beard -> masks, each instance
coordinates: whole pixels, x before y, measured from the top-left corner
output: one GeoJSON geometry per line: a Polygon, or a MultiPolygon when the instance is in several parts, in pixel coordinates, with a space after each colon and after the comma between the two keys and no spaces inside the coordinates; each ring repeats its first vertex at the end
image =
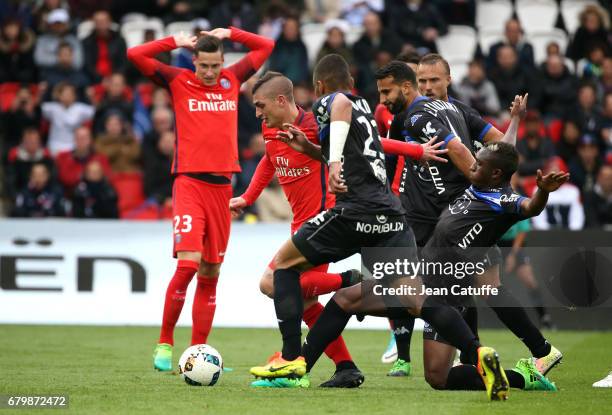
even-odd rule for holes
{"type": "Polygon", "coordinates": [[[407,100],[403,94],[399,94],[395,101],[391,102],[390,106],[388,108],[391,113],[395,115],[400,113],[404,110],[406,106],[407,100]]]}

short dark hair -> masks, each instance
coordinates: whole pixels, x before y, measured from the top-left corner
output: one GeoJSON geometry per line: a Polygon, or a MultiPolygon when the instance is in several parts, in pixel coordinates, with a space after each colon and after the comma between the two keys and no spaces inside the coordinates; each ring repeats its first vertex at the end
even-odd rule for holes
{"type": "Polygon", "coordinates": [[[376,79],[379,80],[389,77],[393,77],[393,83],[400,84],[406,81],[410,81],[414,85],[416,85],[416,76],[414,72],[405,62],[394,60],[389,63],[376,71],[375,76],[376,79]]]}
{"type": "Polygon", "coordinates": [[[411,51],[406,51],[401,53],[396,56],[395,60],[400,61],[407,63],[417,64],[418,65],[420,61],[420,57],[417,52],[411,51]]]}
{"type": "Polygon", "coordinates": [[[450,75],[450,67],[448,61],[441,56],[442,55],[430,53],[423,56],[419,62],[419,64],[426,65],[434,65],[441,62],[444,67],[447,74],[450,75]]]}
{"type": "Polygon", "coordinates": [[[264,75],[259,78],[253,86],[251,91],[253,95],[257,92],[257,90],[261,88],[264,84],[275,78],[284,76],[279,72],[271,71],[267,71],[264,75]]]}
{"type": "Polygon", "coordinates": [[[351,87],[351,76],[348,64],[342,56],[338,54],[327,54],[316,64],[313,74],[313,79],[314,83],[320,81],[326,84],[329,88],[338,90],[351,87]]]}
{"type": "Polygon", "coordinates": [[[199,52],[212,53],[219,51],[223,54],[223,46],[222,41],[218,38],[214,36],[208,35],[204,35],[198,39],[194,48],[194,55],[197,55],[199,52]]]}
{"type": "Polygon", "coordinates": [[[483,149],[490,154],[495,168],[502,170],[504,180],[509,181],[518,168],[519,156],[515,146],[508,143],[498,141],[498,142],[487,143],[483,149]]]}

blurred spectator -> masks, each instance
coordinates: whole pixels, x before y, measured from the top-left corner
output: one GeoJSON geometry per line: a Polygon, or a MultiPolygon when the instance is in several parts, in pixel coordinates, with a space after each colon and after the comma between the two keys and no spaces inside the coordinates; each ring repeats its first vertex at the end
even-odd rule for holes
{"type": "Polygon", "coordinates": [[[49,16],[51,12],[57,9],[69,10],[69,6],[67,0],[39,0],[37,5],[34,9],[35,26],[34,29],[37,33],[42,33],[47,31],[50,25],[48,21],[49,16]]]}
{"type": "Polygon", "coordinates": [[[496,116],[500,110],[500,104],[495,87],[491,81],[487,79],[484,66],[482,62],[478,60],[473,60],[469,65],[467,74],[460,84],[456,84],[455,87],[459,99],[478,111],[481,114],[485,116],[496,116]]]}
{"type": "Polygon", "coordinates": [[[141,149],[137,140],[131,135],[126,132],[126,127],[124,121],[119,113],[112,113],[106,119],[104,133],[96,138],[95,147],[96,152],[103,154],[108,158],[113,173],[134,172],[140,171],[140,164],[141,149]]]}
{"type": "Polygon", "coordinates": [[[171,168],[173,159],[175,139],[175,134],[171,131],[166,131],[161,134],[158,140],[155,147],[147,148],[143,149],[144,181],[144,191],[147,198],[151,199],[161,206],[171,207],[172,203],[172,186],[173,178],[171,174],[171,168]]]}
{"type": "Polygon", "coordinates": [[[518,170],[519,176],[531,176],[535,175],[537,170],[543,168],[555,154],[555,149],[551,140],[547,137],[541,135],[542,124],[538,113],[534,111],[530,111],[525,118],[525,135],[523,139],[519,140],[516,146],[519,156],[520,161],[518,170]]]}
{"type": "Polygon", "coordinates": [[[32,83],[37,81],[37,72],[33,57],[33,51],[36,39],[34,34],[29,28],[23,27],[19,21],[15,19],[11,19],[6,21],[3,25],[0,34],[0,83],[7,82],[15,82],[32,83]]]}
{"type": "Polygon", "coordinates": [[[94,114],[95,109],[91,106],[80,102],[76,102],[76,91],[73,85],[65,82],[60,82],[53,90],[53,102],[46,102],[42,104],[42,116],[50,122],[50,128],[48,138],[48,147],[54,157],[60,152],[72,150],[74,143],[74,130],[85,122],[91,120],[94,114]]]}
{"type": "Polygon", "coordinates": [[[14,197],[18,190],[26,187],[29,180],[31,168],[34,164],[41,163],[46,165],[49,171],[53,171],[53,160],[49,151],[43,146],[39,131],[34,127],[28,127],[24,129],[20,144],[9,151],[5,173],[5,194],[10,197],[14,197]]]}
{"type": "Polygon", "coordinates": [[[582,193],[587,192],[592,190],[599,170],[601,165],[599,146],[595,138],[587,134],[581,137],[578,148],[577,156],[569,163],[570,181],[578,187],[582,193]]]}
{"type": "Polygon", "coordinates": [[[91,160],[86,164],[83,176],[76,186],[72,200],[72,213],[75,218],[118,218],[118,214],[117,194],[106,178],[104,169],[101,163],[96,160],[91,160]]]}
{"type": "Polygon", "coordinates": [[[374,75],[379,54],[388,54],[390,59],[395,56],[401,51],[402,45],[401,40],[392,32],[383,28],[381,18],[377,13],[369,12],[364,18],[364,32],[357,42],[353,45],[352,50],[357,68],[356,87],[364,97],[377,96],[376,84],[374,75]]]}
{"type": "Polygon", "coordinates": [[[329,54],[340,54],[347,62],[351,66],[355,63],[351,49],[346,45],[346,34],[349,29],[349,25],[343,20],[336,19],[325,22],[326,38],[322,46],[317,55],[316,60],[317,63],[325,56],[329,54]]]}
{"type": "Polygon", "coordinates": [[[126,44],[123,38],[118,32],[111,29],[112,22],[110,14],[106,11],[100,10],[93,14],[94,29],[92,33],[83,40],[84,56],[84,68],[87,74],[93,83],[98,83],[105,77],[117,72],[122,73],[126,70],[127,65],[126,50],[126,44]]]}
{"type": "Polygon", "coordinates": [[[569,163],[574,157],[577,154],[578,144],[580,140],[581,134],[580,128],[576,122],[568,119],[564,124],[561,136],[556,148],[556,154],[562,158],[565,163],[569,163]]]}
{"type": "Polygon", "coordinates": [[[282,33],[280,37],[276,42],[273,52],[268,61],[270,70],[280,72],[289,78],[294,83],[309,81],[309,66],[307,50],[305,45],[301,37],[299,20],[295,17],[289,17],[285,20],[282,33]]]}
{"type": "MultiPolygon", "coordinates": [[[[209,16],[210,23],[213,28],[221,27],[226,28],[232,26],[251,32],[256,33],[258,24],[257,14],[251,4],[243,0],[228,0],[220,3],[211,9],[209,16]]],[[[226,51],[246,51],[240,43],[226,41],[224,44],[226,51]]]]}
{"type": "Polygon", "coordinates": [[[72,47],[69,43],[63,42],[59,44],[57,52],[57,64],[51,67],[42,70],[41,75],[41,80],[47,83],[45,87],[47,91],[46,96],[42,99],[48,102],[51,98],[51,92],[57,84],[64,82],[68,82],[75,86],[79,100],[85,101],[85,89],[89,84],[89,80],[83,71],[74,68],[74,59],[72,47]]]}
{"type": "Polygon", "coordinates": [[[603,45],[595,44],[590,47],[585,58],[581,59],[577,64],[577,73],[581,78],[596,81],[599,79],[602,73],[602,65],[606,56],[603,45]]]}
{"type": "Polygon", "coordinates": [[[567,48],[567,56],[573,60],[578,61],[583,58],[593,45],[597,44],[606,45],[609,54],[609,40],[608,36],[609,24],[609,16],[607,12],[598,5],[588,5],[580,15],[580,25],[567,48]]]}
{"type": "Polygon", "coordinates": [[[257,166],[262,157],[265,153],[265,143],[261,133],[257,133],[252,135],[247,148],[243,149],[241,156],[242,156],[240,163],[241,165],[242,171],[238,174],[236,192],[243,193],[250,182],[257,166]]]}
{"type": "Polygon", "coordinates": [[[540,78],[538,82],[540,86],[540,93],[538,107],[545,119],[559,119],[563,117],[568,107],[571,107],[576,100],[576,94],[578,83],[577,79],[568,69],[565,65],[563,57],[558,55],[550,55],[542,66],[540,78]]]}
{"type": "MultiPolygon", "coordinates": [[[[550,193],[547,204],[543,212],[532,219],[532,223],[537,230],[562,229],[579,230],[583,228],[585,217],[584,210],[581,202],[580,191],[574,184],[567,182],[562,185],[557,191],[550,193]]],[[[568,171],[561,158],[555,157],[548,164],[544,170],[544,174],[555,171],[568,171]]]]}
{"type": "Polygon", "coordinates": [[[55,9],[48,14],[47,21],[49,25],[49,30],[47,31],[37,39],[34,54],[35,63],[41,68],[49,68],[57,65],[57,51],[61,42],[66,42],[72,46],[74,59],[73,62],[74,69],[80,69],[83,65],[83,52],[81,44],[78,38],[74,35],[68,32],[69,15],[65,9],[55,9]]]}
{"type": "Polygon", "coordinates": [[[476,9],[476,0],[434,0],[434,1],[438,8],[442,13],[446,22],[450,25],[465,25],[475,27],[476,9]]]}
{"type": "Polygon", "coordinates": [[[558,55],[561,56],[561,52],[559,44],[555,41],[552,41],[547,44],[546,49],[546,56],[547,58],[554,55],[558,55]]]}
{"type": "Polygon", "coordinates": [[[91,132],[88,127],[82,126],[76,129],[74,135],[74,150],[60,153],[56,159],[56,163],[58,174],[58,180],[63,186],[67,194],[72,194],[75,187],[81,179],[85,167],[89,162],[94,161],[98,162],[102,167],[106,175],[110,174],[110,166],[108,160],[104,155],[95,153],[93,147],[93,142],[91,132]]]}
{"type": "MultiPolygon", "coordinates": [[[[536,87],[533,78],[528,70],[524,68],[519,64],[516,51],[512,46],[504,45],[497,49],[497,65],[489,72],[489,78],[495,86],[499,99],[502,108],[509,108],[513,100],[516,95],[522,95],[528,92],[532,95],[536,87]]],[[[534,105],[529,100],[528,105],[534,105]]]]}
{"type": "Polygon", "coordinates": [[[171,98],[169,93],[167,89],[160,87],[156,87],[152,94],[151,111],[155,110],[154,109],[162,107],[171,109],[172,107],[171,98]]]}
{"type": "Polygon", "coordinates": [[[133,119],[134,105],[130,96],[128,99],[128,92],[126,87],[126,83],[124,75],[120,73],[115,73],[105,79],[103,83],[105,91],[105,94],[102,100],[97,106],[93,122],[93,129],[95,134],[99,134],[104,129],[105,121],[109,114],[119,112],[124,121],[131,123],[133,119]]]}
{"type": "Polygon", "coordinates": [[[586,220],[586,227],[595,227],[600,228],[606,225],[612,225],[612,166],[608,165],[601,168],[597,177],[597,181],[592,191],[586,192],[583,197],[586,220]]]}
{"type": "Polygon", "coordinates": [[[573,107],[568,108],[568,112],[566,118],[575,120],[581,128],[582,132],[590,134],[596,137],[600,137],[600,131],[602,127],[603,119],[602,115],[597,105],[596,90],[593,84],[588,82],[581,85],[578,90],[578,99],[576,103],[573,107]]]}
{"type": "Polygon", "coordinates": [[[40,108],[37,100],[32,94],[31,90],[26,87],[22,87],[18,91],[8,111],[2,114],[4,129],[3,150],[6,151],[13,146],[17,145],[22,135],[23,130],[27,127],[33,126],[37,128],[40,124],[41,117],[40,108]]]}
{"type": "MultiPolygon", "coordinates": [[[[238,138],[239,154],[241,166],[249,160],[256,156],[253,152],[252,141],[261,135],[261,121],[257,118],[252,96],[252,88],[259,77],[253,76],[242,86],[238,104],[238,138]]],[[[249,183],[251,178],[250,174],[240,174],[235,176],[236,180],[235,185],[235,190],[245,190],[249,183]]]]}
{"type": "MultiPolygon", "coordinates": [[[[447,30],[447,26],[436,6],[429,1],[417,0],[398,0],[397,4],[393,4],[388,11],[390,29],[401,37],[403,41],[411,44],[421,54],[436,51],[435,41],[438,37],[446,34],[447,30]]],[[[465,57],[469,59],[472,57],[465,57]]]]}
{"type": "Polygon", "coordinates": [[[194,2],[188,1],[180,0],[176,0],[171,3],[171,11],[163,16],[163,20],[166,25],[172,22],[183,21],[190,21],[198,17],[194,13],[192,9],[192,3],[194,2]]]}
{"type": "Polygon", "coordinates": [[[46,164],[38,163],[32,166],[29,183],[17,193],[13,210],[12,216],[17,217],[57,217],[65,216],[65,209],[63,195],[61,188],[52,180],[50,172],[46,164]]]}
{"type": "Polygon", "coordinates": [[[117,0],[68,0],[68,3],[73,16],[77,21],[83,21],[94,17],[95,13],[101,10],[109,10],[113,7],[113,3],[117,3],[117,0]]]}
{"type": "Polygon", "coordinates": [[[340,17],[347,21],[350,25],[359,27],[363,25],[365,16],[370,12],[381,13],[384,9],[384,0],[342,0],[340,8],[340,17]]]}
{"type": "Polygon", "coordinates": [[[302,108],[307,112],[312,110],[312,106],[314,102],[314,94],[312,89],[308,83],[294,85],[294,90],[293,92],[295,104],[302,108]]]}
{"type": "Polygon", "coordinates": [[[151,114],[152,124],[153,128],[144,138],[143,143],[145,147],[156,148],[158,142],[163,133],[173,131],[174,117],[172,110],[166,107],[155,107],[151,114]]]}
{"type": "Polygon", "coordinates": [[[0,2],[0,22],[4,22],[10,19],[17,19],[23,27],[34,27],[32,12],[32,6],[29,2],[25,2],[21,0],[7,0],[0,2]]]}
{"type": "Polygon", "coordinates": [[[290,221],[292,217],[292,210],[276,177],[274,177],[255,202],[255,206],[257,211],[257,215],[260,221],[267,222],[290,221]]]}
{"type": "Polygon", "coordinates": [[[276,40],[281,35],[285,18],[289,15],[290,12],[288,6],[281,0],[270,0],[263,12],[262,21],[257,32],[261,35],[276,40]]]}
{"type": "MultiPolygon", "coordinates": [[[[173,57],[173,65],[178,67],[187,69],[195,71],[195,67],[193,63],[193,51],[186,48],[180,48],[177,53],[173,57]]],[[[192,20],[192,34],[199,37],[200,31],[208,31],[211,29],[210,24],[208,20],[204,18],[200,18],[192,20]]]]}
{"type": "Polygon", "coordinates": [[[505,39],[492,45],[489,51],[487,62],[488,69],[491,70],[494,68],[499,67],[499,63],[497,59],[499,49],[504,46],[509,46],[513,48],[518,57],[518,65],[524,69],[530,69],[535,68],[533,46],[523,37],[523,30],[518,19],[512,18],[506,22],[504,35],[505,39]]]}
{"type": "Polygon", "coordinates": [[[602,130],[601,131],[601,140],[605,148],[605,156],[608,164],[612,164],[612,92],[608,92],[605,96],[603,100],[604,106],[602,130]]]}
{"type": "Polygon", "coordinates": [[[608,57],[604,59],[602,65],[602,69],[601,76],[597,83],[597,92],[598,98],[603,102],[604,98],[606,94],[612,93],[612,57],[608,57]]]}
{"type": "Polygon", "coordinates": [[[339,7],[341,3],[337,0],[305,0],[305,10],[302,17],[307,21],[318,23],[322,23],[330,19],[338,18],[340,11],[339,7]]]}

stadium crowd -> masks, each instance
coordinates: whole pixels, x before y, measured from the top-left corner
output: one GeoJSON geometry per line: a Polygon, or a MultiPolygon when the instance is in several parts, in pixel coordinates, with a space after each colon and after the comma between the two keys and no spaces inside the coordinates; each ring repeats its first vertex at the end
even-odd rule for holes
{"type": "MultiPolygon", "coordinates": [[[[276,47],[265,67],[283,73],[294,82],[296,103],[308,111],[314,100],[310,71],[319,59],[329,53],[339,53],[350,63],[357,93],[368,99],[374,109],[378,99],[374,72],[401,52],[437,53],[439,42],[454,26],[476,27],[477,2],[473,0],[339,0],[266,1],[96,0],[8,0],[0,3],[0,101],[3,204],[4,216],[155,219],[171,217],[172,178],[170,172],[174,148],[174,121],[168,92],[141,77],[126,59],[126,48],[180,30],[198,31],[231,25],[276,39],[276,47]]],[[[515,12],[500,29],[500,39],[487,49],[478,44],[473,55],[465,57],[465,74],[452,82],[450,95],[475,108],[503,131],[508,121],[507,109],[515,95],[529,92],[529,112],[519,134],[518,150],[521,156],[518,185],[528,194],[535,186],[535,171],[557,168],[571,172],[571,181],[550,198],[547,217],[533,223],[537,229],[599,227],[612,224],[612,35],[610,29],[610,2],[587,3],[570,25],[560,13],[555,24],[570,39],[566,47],[558,42],[547,43],[545,56],[538,60],[528,34],[515,12]]],[[[244,84],[239,103],[239,148],[242,171],[233,180],[235,194],[242,194],[266,148],[249,92],[255,79],[244,84]]],[[[271,184],[246,219],[287,220],[291,212],[276,181],[271,184]]],[[[189,51],[179,50],[156,58],[180,67],[193,68],[189,51]]],[[[225,44],[226,60],[245,52],[239,44],[225,44]]]]}

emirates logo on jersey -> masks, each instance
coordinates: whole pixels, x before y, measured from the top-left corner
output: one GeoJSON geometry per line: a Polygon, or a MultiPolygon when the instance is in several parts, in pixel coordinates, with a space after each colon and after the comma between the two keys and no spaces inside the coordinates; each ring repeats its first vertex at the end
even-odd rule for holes
{"type": "Polygon", "coordinates": [[[275,168],[277,177],[299,177],[307,175],[311,173],[310,167],[306,166],[301,168],[289,167],[289,159],[280,156],[276,158],[277,167],[275,168]]]}
{"type": "Polygon", "coordinates": [[[226,99],[221,99],[221,94],[206,94],[209,95],[217,95],[219,98],[219,100],[212,99],[207,101],[202,100],[190,99],[188,101],[189,112],[206,112],[210,111],[214,112],[233,111],[237,110],[237,106],[235,101],[226,99]]]}

